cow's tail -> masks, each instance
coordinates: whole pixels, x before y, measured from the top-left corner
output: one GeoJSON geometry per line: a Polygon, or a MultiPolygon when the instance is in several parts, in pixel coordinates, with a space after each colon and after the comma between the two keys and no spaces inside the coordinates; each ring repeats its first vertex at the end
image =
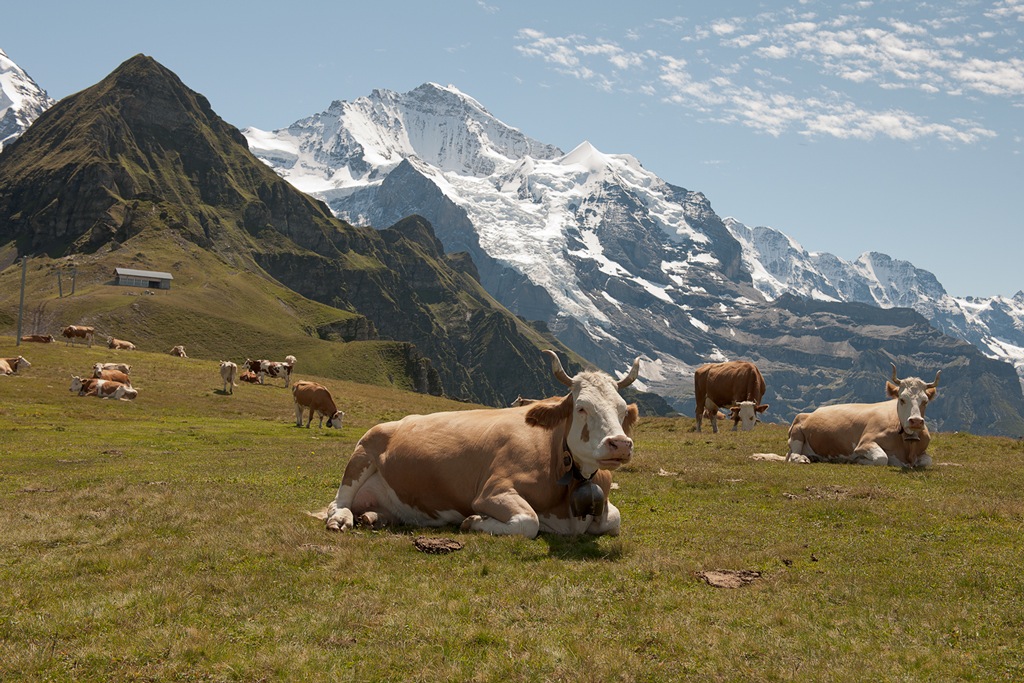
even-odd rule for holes
{"type": "Polygon", "coordinates": [[[787,457],[778,454],[770,453],[754,453],[749,457],[753,460],[760,461],[783,462],[787,461],[787,457]]]}

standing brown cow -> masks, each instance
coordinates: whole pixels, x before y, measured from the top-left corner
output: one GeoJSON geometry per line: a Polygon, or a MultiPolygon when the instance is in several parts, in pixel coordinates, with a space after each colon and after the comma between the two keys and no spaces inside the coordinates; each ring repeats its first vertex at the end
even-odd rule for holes
{"type": "Polygon", "coordinates": [[[93,327],[87,326],[69,325],[62,329],[62,334],[66,339],[66,345],[74,343],[76,339],[83,339],[87,341],[90,348],[91,347],[95,330],[93,327]]]}
{"type": "Polygon", "coordinates": [[[706,413],[711,419],[714,434],[718,432],[717,412],[719,407],[730,407],[734,431],[742,424],[743,430],[752,430],[758,419],[758,414],[763,413],[769,406],[760,402],[766,390],[766,384],[759,370],[753,363],[746,361],[729,361],[724,363],[707,364],[699,367],[695,373],[696,431],[701,432],[702,421],[706,413]]]}

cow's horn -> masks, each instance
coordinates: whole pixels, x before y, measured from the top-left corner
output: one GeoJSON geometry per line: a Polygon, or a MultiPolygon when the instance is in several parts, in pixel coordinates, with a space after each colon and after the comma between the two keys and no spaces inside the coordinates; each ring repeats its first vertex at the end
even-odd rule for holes
{"type": "Polygon", "coordinates": [[[936,376],[934,382],[926,384],[926,388],[934,388],[938,385],[940,378],[941,374],[941,370],[936,372],[936,376]]]}
{"type": "Polygon", "coordinates": [[[572,379],[566,373],[556,353],[551,350],[544,350],[543,353],[550,356],[551,360],[551,365],[552,371],[556,379],[564,385],[571,388],[573,385],[572,379]]]}
{"type": "Polygon", "coordinates": [[[892,373],[892,382],[895,384],[900,384],[901,380],[897,377],[897,371],[896,367],[894,363],[891,363],[893,372],[892,373]]]}
{"type": "Polygon", "coordinates": [[[634,362],[628,374],[618,381],[617,386],[619,390],[621,390],[629,386],[637,379],[640,367],[640,359],[638,356],[634,361],[634,362]]]}

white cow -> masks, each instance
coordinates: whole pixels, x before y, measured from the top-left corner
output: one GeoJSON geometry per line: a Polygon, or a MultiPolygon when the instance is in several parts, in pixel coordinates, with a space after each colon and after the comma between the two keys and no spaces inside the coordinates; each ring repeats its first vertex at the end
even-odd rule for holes
{"type": "Polygon", "coordinates": [[[222,360],[220,363],[220,371],[221,377],[224,383],[224,392],[233,394],[233,387],[237,385],[237,380],[238,367],[236,363],[222,360]]]}

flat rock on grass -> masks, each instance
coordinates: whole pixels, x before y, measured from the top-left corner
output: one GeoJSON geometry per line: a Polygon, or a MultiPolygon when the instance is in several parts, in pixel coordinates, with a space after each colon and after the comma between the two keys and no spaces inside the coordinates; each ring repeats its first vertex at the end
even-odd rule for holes
{"type": "Polygon", "coordinates": [[[761,572],[752,570],[707,570],[697,573],[699,577],[711,586],[722,588],[739,588],[753,582],[761,577],[761,572]]]}

